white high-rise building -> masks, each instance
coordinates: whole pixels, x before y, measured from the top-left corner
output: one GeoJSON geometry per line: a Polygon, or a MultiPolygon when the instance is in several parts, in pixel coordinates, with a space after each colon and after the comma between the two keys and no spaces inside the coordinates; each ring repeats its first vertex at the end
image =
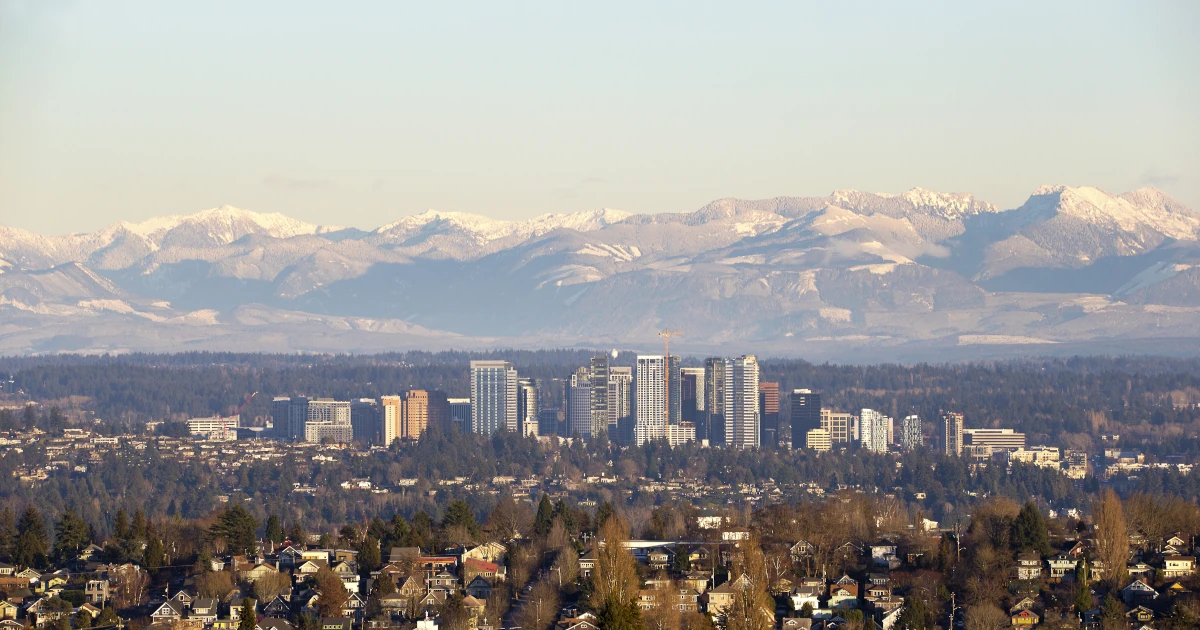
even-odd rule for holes
{"type": "Polygon", "coordinates": [[[755,355],[747,355],[726,361],[725,374],[726,379],[725,396],[725,446],[733,448],[753,448],[759,445],[760,418],[759,411],[759,369],[755,355]]]}
{"type": "Polygon", "coordinates": [[[402,397],[398,395],[381,396],[380,414],[381,418],[381,443],[385,446],[389,446],[402,435],[402,397]]]}
{"type": "Polygon", "coordinates": [[[636,384],[636,395],[634,441],[639,446],[654,440],[661,440],[667,437],[665,364],[664,356],[660,355],[638,355],[635,374],[636,384]]]}
{"type": "Polygon", "coordinates": [[[617,432],[617,426],[620,419],[630,417],[632,413],[632,408],[633,368],[610,366],[608,380],[608,431],[611,439],[615,439],[617,432]]]}
{"type": "Polygon", "coordinates": [[[471,404],[471,430],[477,434],[490,435],[502,427],[511,432],[515,433],[520,430],[517,406],[518,375],[515,368],[508,361],[492,360],[471,361],[471,380],[470,384],[471,404]]]}
{"type": "Polygon", "coordinates": [[[923,443],[923,434],[922,423],[920,417],[914,414],[905,417],[902,422],[901,441],[902,448],[906,451],[910,451],[915,450],[921,447],[923,443]]]}
{"type": "Polygon", "coordinates": [[[569,437],[577,436],[585,440],[590,440],[593,436],[593,421],[594,417],[593,398],[594,394],[591,376],[587,368],[580,368],[576,373],[572,375],[567,385],[566,431],[569,437]]]}
{"type": "Polygon", "coordinates": [[[963,440],[964,418],[962,413],[956,412],[945,412],[943,416],[944,429],[943,436],[943,442],[944,452],[948,455],[961,456],[963,448],[963,440]]]}
{"type": "Polygon", "coordinates": [[[886,453],[888,449],[888,436],[891,419],[875,410],[864,408],[860,414],[860,443],[863,448],[876,453],[886,453]]]}

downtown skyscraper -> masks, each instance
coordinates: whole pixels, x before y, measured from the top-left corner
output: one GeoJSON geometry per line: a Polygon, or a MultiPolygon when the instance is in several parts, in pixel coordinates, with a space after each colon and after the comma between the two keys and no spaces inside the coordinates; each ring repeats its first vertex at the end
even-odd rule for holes
{"type": "Polygon", "coordinates": [[[651,441],[665,439],[667,435],[666,399],[667,393],[666,372],[666,363],[664,355],[638,355],[635,370],[636,395],[635,412],[634,443],[639,446],[651,441]]]}
{"type": "Polygon", "coordinates": [[[759,367],[755,355],[748,355],[725,361],[725,402],[724,409],[725,420],[724,443],[728,448],[753,448],[759,446],[760,425],[761,421],[759,413],[759,367]]]}
{"type": "Polygon", "coordinates": [[[923,432],[922,421],[918,415],[913,414],[905,417],[902,422],[900,444],[905,451],[912,451],[921,447],[923,443],[923,432]]]}
{"type": "Polygon", "coordinates": [[[515,433],[520,430],[520,421],[518,417],[518,377],[516,369],[507,361],[493,360],[477,360],[470,363],[471,431],[478,434],[489,435],[502,428],[515,433]]]}

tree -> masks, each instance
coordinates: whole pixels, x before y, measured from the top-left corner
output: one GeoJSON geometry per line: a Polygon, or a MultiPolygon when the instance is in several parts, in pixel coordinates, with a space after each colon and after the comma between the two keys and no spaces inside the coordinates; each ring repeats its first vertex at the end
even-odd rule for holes
{"type": "Polygon", "coordinates": [[[523,630],[548,630],[555,622],[561,601],[559,595],[559,591],[556,586],[545,581],[541,581],[536,584],[528,595],[524,596],[522,605],[517,614],[518,623],[523,630]]]}
{"type": "Polygon", "coordinates": [[[934,627],[932,612],[928,609],[923,599],[911,593],[905,599],[902,609],[893,626],[893,630],[928,630],[934,627]]]}
{"type": "Polygon", "coordinates": [[[340,577],[328,567],[324,567],[318,571],[316,578],[316,589],[318,593],[317,610],[320,616],[324,618],[342,617],[342,612],[349,598],[348,594],[340,577]]]}
{"type": "Polygon", "coordinates": [[[813,607],[811,603],[806,601],[802,606],[798,614],[798,617],[803,618],[811,618],[813,614],[813,607]]]}
{"type": "Polygon", "coordinates": [[[1103,630],[1124,630],[1128,626],[1125,616],[1125,609],[1122,603],[1110,593],[1105,596],[1100,610],[1101,626],[1103,630]]]}
{"type": "Polygon", "coordinates": [[[92,615],[86,610],[81,610],[75,614],[74,627],[78,629],[83,629],[90,628],[93,624],[92,615]]]}
{"type": "Polygon", "coordinates": [[[613,506],[607,501],[601,503],[597,509],[593,525],[598,532],[607,520],[615,514],[613,506]]]}
{"type": "Polygon", "coordinates": [[[964,621],[966,630],[1005,630],[1011,626],[1011,619],[1004,611],[994,604],[983,604],[968,607],[965,613],[964,621]]]}
{"type": "Polygon", "coordinates": [[[45,566],[48,543],[48,536],[45,525],[40,512],[31,505],[25,509],[17,526],[17,536],[12,555],[14,563],[21,566],[39,568],[45,566]]]}
{"type": "Polygon", "coordinates": [[[367,535],[363,540],[358,553],[357,560],[360,570],[368,573],[379,569],[381,565],[381,553],[379,541],[373,535],[367,535]]]}
{"type": "Polygon", "coordinates": [[[264,538],[274,546],[280,544],[284,539],[284,533],[279,519],[275,514],[270,514],[265,527],[264,538]]]}
{"type": "Polygon", "coordinates": [[[104,607],[101,611],[97,618],[94,620],[93,625],[97,627],[105,627],[117,625],[119,619],[114,609],[110,607],[104,607]]]}
{"type": "Polygon", "coordinates": [[[148,540],[143,554],[143,562],[147,570],[153,573],[157,573],[159,569],[163,566],[165,557],[165,548],[161,538],[155,535],[151,535],[148,540]]]}
{"type": "Polygon", "coordinates": [[[287,532],[287,537],[291,542],[300,545],[307,544],[307,535],[303,527],[299,522],[294,522],[287,532]]]}
{"type": "Polygon", "coordinates": [[[224,541],[230,554],[251,554],[255,549],[258,523],[245,507],[240,504],[234,504],[219,515],[216,523],[211,526],[208,532],[210,539],[220,539],[224,541]]]}
{"type": "Polygon", "coordinates": [[[379,618],[383,613],[381,602],[382,597],[396,592],[396,588],[394,582],[388,576],[379,576],[374,582],[366,603],[366,613],[367,617],[372,619],[379,618]]]}
{"type": "Polygon", "coordinates": [[[597,617],[597,624],[600,630],[643,630],[641,619],[640,610],[634,601],[621,601],[617,596],[611,596],[605,600],[599,610],[597,617]]]}
{"type": "MultiPolygon", "coordinates": [[[[254,582],[253,587],[254,596],[261,602],[268,602],[287,589],[292,584],[287,573],[275,572],[270,572],[262,576],[254,582]]],[[[385,579],[377,581],[390,581],[385,579]]]]}
{"type": "Polygon", "coordinates": [[[55,536],[54,555],[60,562],[73,558],[85,547],[90,543],[88,526],[71,508],[62,513],[55,525],[55,536]]]}
{"type": "Polygon", "coordinates": [[[257,626],[257,618],[255,609],[252,599],[244,596],[239,621],[238,630],[254,630],[257,626]]]}
{"type": "Polygon", "coordinates": [[[735,588],[732,602],[721,612],[726,630],[756,630],[773,626],[774,603],[768,591],[765,559],[756,537],[752,537],[742,543],[742,559],[741,564],[742,574],[734,584],[735,588]]]}
{"type": "Polygon", "coordinates": [[[229,572],[225,571],[209,571],[202,574],[195,576],[194,581],[200,596],[207,597],[222,598],[232,590],[234,585],[232,578],[229,572]]]}
{"type": "Polygon", "coordinates": [[[609,518],[599,533],[601,541],[598,545],[595,564],[592,575],[592,604],[596,609],[617,604],[631,603],[636,608],[635,600],[640,584],[637,572],[636,561],[630,553],[625,550],[623,544],[627,537],[627,527],[618,517],[609,518]]]}
{"type": "Polygon", "coordinates": [[[128,516],[124,509],[120,508],[116,515],[113,528],[113,536],[120,544],[127,544],[131,538],[128,516]]]}
{"type": "Polygon", "coordinates": [[[11,556],[17,536],[16,524],[14,515],[11,509],[6,505],[0,513],[0,556],[7,558],[11,556]]]}
{"type": "Polygon", "coordinates": [[[1075,573],[1076,581],[1074,600],[1073,604],[1077,612],[1081,613],[1091,609],[1093,604],[1093,600],[1090,588],[1090,571],[1087,565],[1086,559],[1082,558],[1077,562],[1075,573]]]}
{"type": "Polygon", "coordinates": [[[554,510],[553,505],[547,494],[543,494],[540,501],[534,520],[534,534],[540,537],[544,537],[549,534],[552,527],[554,510]]]}
{"type": "Polygon", "coordinates": [[[1096,530],[1097,559],[1103,562],[1104,578],[1112,590],[1120,588],[1125,578],[1129,547],[1129,542],[1121,500],[1111,488],[1107,488],[1094,504],[1093,508],[1096,530]]]}
{"type": "Polygon", "coordinates": [[[450,502],[446,509],[442,524],[444,530],[456,527],[460,527],[465,528],[470,535],[471,539],[477,539],[479,535],[479,528],[472,510],[468,504],[460,499],[457,499],[450,502]]]}
{"type": "Polygon", "coordinates": [[[353,548],[359,544],[360,533],[357,528],[352,525],[348,524],[342,527],[339,531],[339,544],[345,548],[353,548]]]}
{"type": "Polygon", "coordinates": [[[1048,529],[1041,513],[1032,501],[1027,501],[1013,523],[1012,539],[1014,550],[1019,551],[1029,549],[1045,555],[1049,554],[1050,550],[1048,536],[1048,529]]]}

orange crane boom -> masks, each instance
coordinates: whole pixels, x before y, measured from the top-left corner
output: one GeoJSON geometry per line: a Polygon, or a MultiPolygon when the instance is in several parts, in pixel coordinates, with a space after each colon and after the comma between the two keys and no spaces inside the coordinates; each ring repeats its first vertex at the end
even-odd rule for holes
{"type": "Polygon", "coordinates": [[[257,394],[259,392],[255,391],[245,399],[243,403],[239,406],[233,415],[236,417],[240,417],[242,411],[257,394]]]}

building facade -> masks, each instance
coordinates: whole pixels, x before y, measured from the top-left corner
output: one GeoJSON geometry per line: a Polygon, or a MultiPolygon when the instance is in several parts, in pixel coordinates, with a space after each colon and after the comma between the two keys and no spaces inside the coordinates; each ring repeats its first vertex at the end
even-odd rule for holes
{"type": "Polygon", "coordinates": [[[471,430],[477,434],[488,435],[502,429],[516,433],[520,428],[517,410],[517,371],[508,361],[492,360],[477,360],[470,363],[471,377],[470,382],[471,430]]]}
{"type": "Polygon", "coordinates": [[[808,431],[821,427],[821,395],[808,389],[794,389],[790,396],[790,412],[791,440],[792,448],[799,449],[806,446],[806,435],[808,431]]]}
{"type": "Polygon", "coordinates": [[[635,389],[636,395],[634,437],[635,444],[640,446],[647,442],[666,438],[666,363],[663,355],[638,355],[635,373],[636,385],[635,389]]]}
{"type": "Polygon", "coordinates": [[[963,449],[963,439],[964,431],[963,427],[964,419],[962,413],[954,412],[947,412],[943,414],[943,423],[944,427],[943,438],[944,451],[947,455],[960,456],[963,449]]]}
{"type": "Polygon", "coordinates": [[[888,428],[890,424],[890,418],[877,411],[867,408],[861,410],[859,423],[860,429],[860,445],[869,451],[877,453],[886,453],[888,449],[888,428]]]}
{"type": "Polygon", "coordinates": [[[759,409],[759,369],[755,355],[746,355],[727,361],[726,367],[725,406],[725,446],[732,448],[753,448],[759,445],[760,422],[759,409]]]}
{"type": "Polygon", "coordinates": [[[902,422],[901,435],[900,444],[905,451],[911,451],[920,448],[923,444],[923,432],[922,421],[918,415],[913,414],[905,417],[902,422]]]}

